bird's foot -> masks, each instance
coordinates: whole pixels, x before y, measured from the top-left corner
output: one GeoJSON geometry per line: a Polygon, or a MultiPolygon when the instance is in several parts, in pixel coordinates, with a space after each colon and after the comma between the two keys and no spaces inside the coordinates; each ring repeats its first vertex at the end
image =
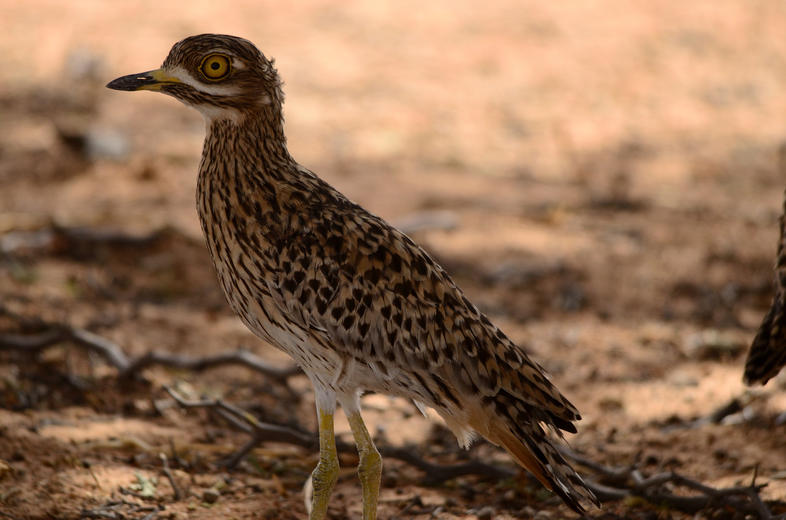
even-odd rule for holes
{"type": "Polygon", "coordinates": [[[348,414],[348,419],[358,448],[359,456],[358,476],[362,487],[363,509],[363,520],[375,520],[376,516],[382,469],[382,459],[371,438],[363,422],[359,412],[348,414]]]}
{"type": "Polygon", "coordinates": [[[311,476],[313,490],[309,520],[325,520],[329,499],[338,476],[339,470],[339,463],[335,443],[333,427],[333,413],[320,412],[320,459],[311,476]]]}

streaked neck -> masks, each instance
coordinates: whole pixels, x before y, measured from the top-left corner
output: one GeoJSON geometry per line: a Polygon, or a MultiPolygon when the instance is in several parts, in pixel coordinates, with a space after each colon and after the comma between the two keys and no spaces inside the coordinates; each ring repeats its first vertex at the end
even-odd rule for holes
{"type": "Polygon", "coordinates": [[[243,117],[214,119],[208,122],[203,152],[203,167],[206,162],[233,163],[233,169],[251,167],[261,173],[271,168],[277,169],[295,162],[288,152],[280,110],[276,111],[264,106],[271,109],[262,111],[243,114],[243,117]]]}

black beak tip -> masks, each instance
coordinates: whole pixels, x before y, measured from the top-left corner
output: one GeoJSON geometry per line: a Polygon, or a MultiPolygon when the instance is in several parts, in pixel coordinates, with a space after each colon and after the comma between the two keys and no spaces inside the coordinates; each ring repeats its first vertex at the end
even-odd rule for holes
{"type": "Polygon", "coordinates": [[[110,89],[124,91],[134,91],[143,86],[155,83],[155,81],[150,75],[142,74],[133,74],[118,78],[108,83],[106,87],[110,89]]]}
{"type": "Polygon", "coordinates": [[[110,89],[117,90],[125,90],[122,85],[120,81],[120,78],[113,80],[106,84],[106,87],[110,89]]]}

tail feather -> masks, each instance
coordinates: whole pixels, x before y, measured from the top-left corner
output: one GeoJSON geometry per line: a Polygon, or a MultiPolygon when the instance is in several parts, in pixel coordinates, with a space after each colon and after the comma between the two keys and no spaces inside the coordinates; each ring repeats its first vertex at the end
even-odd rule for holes
{"type": "Polygon", "coordinates": [[[561,437],[563,431],[576,432],[574,421],[581,419],[578,411],[548,380],[535,364],[529,363],[523,365],[519,379],[509,381],[494,393],[485,396],[479,401],[465,402],[464,410],[466,414],[464,422],[491,442],[505,449],[523,467],[528,470],[547,488],[556,494],[577,513],[583,513],[587,503],[599,506],[598,500],[582,479],[558,451],[554,443],[562,440],[550,437],[552,431],[561,437]]]}
{"type": "MultiPolygon", "coordinates": [[[[786,363],[786,197],[785,195],[783,213],[780,219],[780,232],[775,269],[775,294],[771,308],[765,317],[753,341],[745,364],[744,379],[745,383],[750,385],[758,382],[764,384],[778,373],[786,363]]],[[[780,165],[782,170],[786,171],[786,147],[782,147],[780,151],[780,165]]]]}
{"type": "Polygon", "coordinates": [[[786,362],[786,315],[784,307],[783,295],[777,295],[769,311],[765,317],[753,341],[745,364],[744,379],[745,383],[749,385],[757,383],[765,384],[768,380],[777,375],[786,362]]]}
{"type": "Polygon", "coordinates": [[[512,424],[502,419],[491,423],[488,437],[490,441],[503,447],[522,466],[529,471],[546,487],[556,494],[570,507],[579,514],[585,512],[584,503],[590,503],[596,506],[600,505],[597,499],[582,479],[557,450],[540,424],[536,422],[529,422],[522,424],[512,424]]]}

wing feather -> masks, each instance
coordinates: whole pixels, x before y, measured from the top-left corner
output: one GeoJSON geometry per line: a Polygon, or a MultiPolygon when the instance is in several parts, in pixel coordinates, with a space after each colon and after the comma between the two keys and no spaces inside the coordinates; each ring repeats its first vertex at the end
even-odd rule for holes
{"type": "MultiPolygon", "coordinates": [[[[340,354],[370,364],[388,366],[395,372],[437,374],[460,394],[479,398],[495,396],[501,391],[526,404],[528,409],[540,411],[537,419],[562,429],[580,417],[575,408],[547,379],[542,368],[531,360],[523,350],[512,342],[472,304],[441,267],[406,235],[358,207],[329,206],[319,205],[322,221],[330,222],[329,227],[302,230],[281,244],[277,278],[270,288],[277,302],[288,315],[297,317],[301,326],[329,341],[340,354]]],[[[433,405],[445,402],[437,385],[432,385],[433,405]]]]}

